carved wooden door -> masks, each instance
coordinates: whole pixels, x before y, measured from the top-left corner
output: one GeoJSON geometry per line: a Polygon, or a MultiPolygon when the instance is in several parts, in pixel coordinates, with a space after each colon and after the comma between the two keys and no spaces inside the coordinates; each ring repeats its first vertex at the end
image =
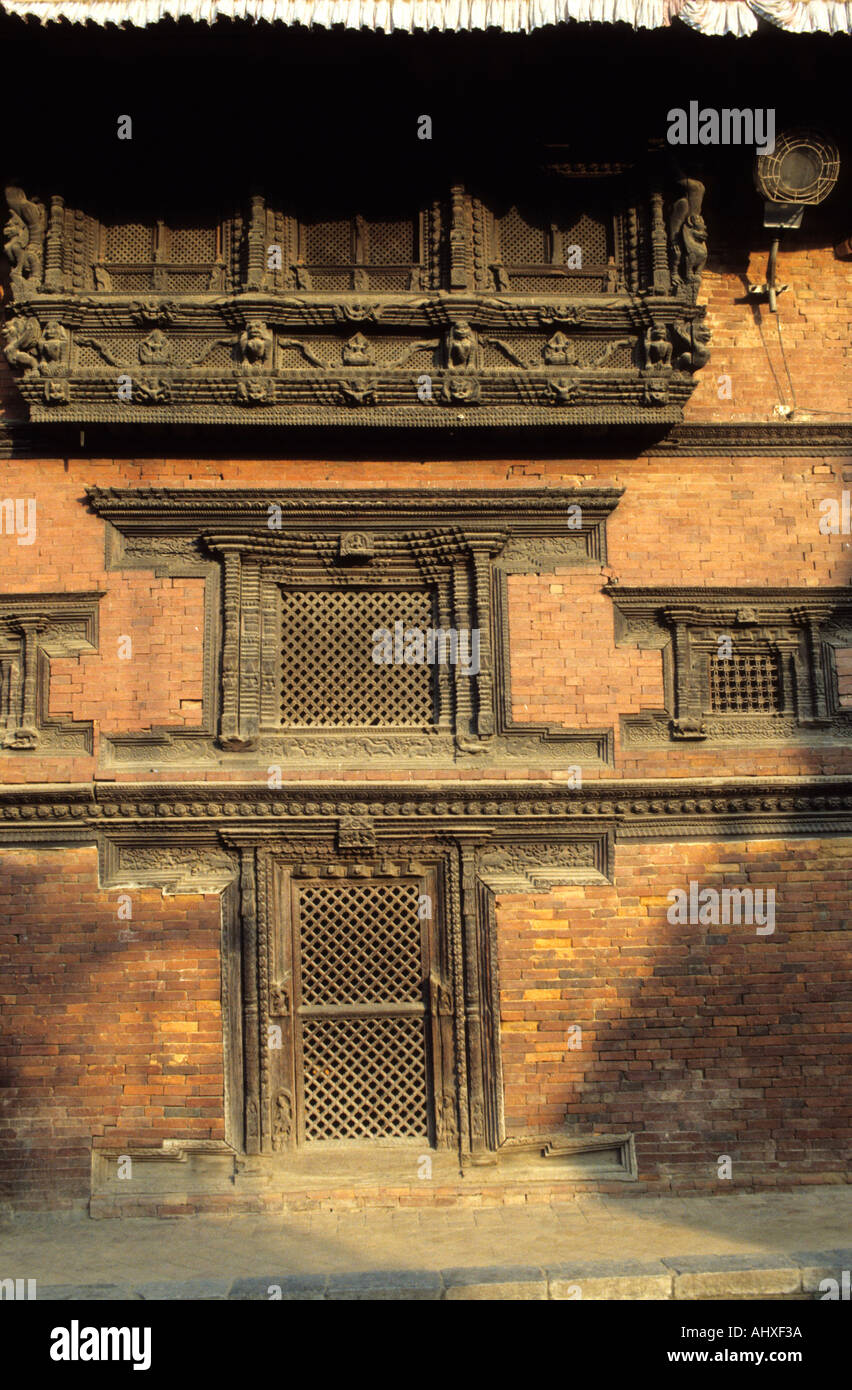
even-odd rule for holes
{"type": "Polygon", "coordinates": [[[413,1141],[435,1146],[453,1143],[456,1135],[452,1043],[452,1000],[444,957],[437,871],[397,875],[297,877],[284,870],[278,892],[279,930],[274,933],[269,1013],[282,1030],[281,1049],[272,1053],[271,1128],[274,1148],[285,1149],[329,1142],[413,1141]]]}

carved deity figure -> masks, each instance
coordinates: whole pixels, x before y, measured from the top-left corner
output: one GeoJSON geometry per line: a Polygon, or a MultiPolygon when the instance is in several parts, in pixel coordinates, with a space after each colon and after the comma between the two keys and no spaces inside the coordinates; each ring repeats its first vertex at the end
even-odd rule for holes
{"type": "Polygon", "coordinates": [[[573,342],[560,331],[556,331],[543,347],[543,354],[545,362],[549,365],[564,365],[575,366],[577,362],[577,350],[573,342]]]}
{"type": "Polygon", "coordinates": [[[683,177],[678,181],[683,193],[672,205],[668,228],[670,249],[672,260],[672,277],[675,290],[686,287],[692,291],[693,302],[697,294],[703,269],[707,259],[707,230],[701,211],[705,189],[700,181],[683,177]]]}
{"type": "Polygon", "coordinates": [[[644,338],[645,365],[647,369],[662,370],[671,366],[673,349],[666,330],[662,325],[653,325],[646,330],[644,338]]]}
{"type": "Polygon", "coordinates": [[[477,343],[476,336],[467,320],[459,320],[451,325],[448,333],[446,349],[447,355],[447,364],[449,368],[469,368],[475,366],[477,343]]]}
{"type": "Polygon", "coordinates": [[[69,348],[69,336],[67,330],[56,320],[49,320],[46,325],[42,334],[40,353],[42,361],[42,372],[46,375],[57,375],[63,373],[67,368],[69,348]]]}
{"type": "Polygon", "coordinates": [[[147,365],[152,364],[171,364],[174,349],[162,329],[156,328],[139,344],[138,353],[140,363],[147,365]]]}
{"type": "Polygon", "coordinates": [[[238,339],[243,371],[261,371],[266,369],[269,363],[272,344],[272,334],[262,320],[253,319],[247,322],[245,329],[238,339]]]}
{"type": "Polygon", "coordinates": [[[344,345],[342,354],[344,363],[351,365],[372,365],[375,360],[369,343],[363,334],[357,333],[344,345]]]}
{"type": "Polygon", "coordinates": [[[5,188],[5,196],[9,211],[9,217],[4,228],[4,251],[11,264],[10,281],[14,297],[26,296],[28,286],[35,288],[40,284],[42,275],[42,252],[45,223],[44,210],[37,204],[28,200],[22,189],[14,186],[5,188]]]}
{"type": "Polygon", "coordinates": [[[363,532],[355,532],[351,531],[342,533],[340,538],[339,553],[341,558],[349,558],[353,557],[366,559],[375,556],[375,546],[372,534],[363,532]]]}

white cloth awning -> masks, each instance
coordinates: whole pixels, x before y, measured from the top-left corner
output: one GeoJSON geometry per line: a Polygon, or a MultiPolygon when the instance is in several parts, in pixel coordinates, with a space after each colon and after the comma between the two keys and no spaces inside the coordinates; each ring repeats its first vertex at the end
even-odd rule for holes
{"type": "Polygon", "coordinates": [[[753,35],[761,19],[794,33],[852,33],[852,0],[0,0],[0,9],[12,15],[47,21],[144,26],[166,19],[188,18],[210,24],[218,18],[328,28],[336,26],[385,32],[501,30],[505,32],[525,32],[570,21],[593,23],[625,23],[636,29],[661,29],[676,19],[706,35],[753,35]]]}

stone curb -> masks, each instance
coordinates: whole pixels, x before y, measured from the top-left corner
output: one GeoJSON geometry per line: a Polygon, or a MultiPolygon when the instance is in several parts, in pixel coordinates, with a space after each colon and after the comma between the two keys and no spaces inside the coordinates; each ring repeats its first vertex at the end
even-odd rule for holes
{"type": "Polygon", "coordinates": [[[210,1301],[336,1301],[613,1300],[680,1300],[726,1298],[820,1297],[820,1281],[833,1278],[839,1285],[844,1271],[852,1271],[852,1249],[837,1249],[789,1254],[674,1257],[648,1262],[590,1261],[550,1266],[514,1266],[370,1271],[351,1273],[276,1275],[235,1279],[195,1278],[182,1281],[152,1281],[136,1285],[96,1284],[44,1285],[36,1291],[41,1301],[191,1300],[210,1301]]]}

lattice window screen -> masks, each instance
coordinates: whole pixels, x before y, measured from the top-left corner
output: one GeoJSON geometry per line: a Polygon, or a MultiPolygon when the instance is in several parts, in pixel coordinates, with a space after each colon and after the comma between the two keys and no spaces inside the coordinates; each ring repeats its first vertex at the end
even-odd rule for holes
{"type": "Polygon", "coordinates": [[[421,928],[418,912],[418,884],[411,882],[304,885],[299,894],[299,942],[302,1005],[325,1011],[301,1018],[305,1141],[390,1138],[427,1138],[428,1118],[425,1022],[422,979],[421,928]],[[341,1009],[362,1004],[357,1017],[341,1009]]]}
{"type": "Polygon", "coordinates": [[[498,234],[501,260],[508,264],[542,263],[549,259],[547,255],[547,243],[544,230],[539,226],[532,225],[517,208],[512,207],[503,217],[498,218],[498,234]]]}
{"type": "Polygon", "coordinates": [[[427,590],[283,590],[281,723],[288,727],[382,727],[428,729],[436,723],[435,668],[429,665],[377,664],[373,661],[374,631],[384,628],[393,634],[396,623],[424,631],[433,625],[431,596],[427,590]]]}
{"type": "Polygon", "coordinates": [[[710,657],[710,687],[711,711],[718,713],[775,713],[781,710],[781,682],[779,662],[774,653],[737,653],[726,659],[715,655],[710,657]]]}
{"type": "Polygon", "coordinates": [[[169,260],[178,263],[201,263],[212,262],[216,256],[216,231],[214,227],[185,227],[171,228],[169,240],[169,260]]]}
{"type": "Polygon", "coordinates": [[[105,260],[121,263],[136,263],[147,264],[153,261],[154,241],[154,232],[153,227],[142,224],[127,223],[119,225],[105,227],[105,260]]]}

